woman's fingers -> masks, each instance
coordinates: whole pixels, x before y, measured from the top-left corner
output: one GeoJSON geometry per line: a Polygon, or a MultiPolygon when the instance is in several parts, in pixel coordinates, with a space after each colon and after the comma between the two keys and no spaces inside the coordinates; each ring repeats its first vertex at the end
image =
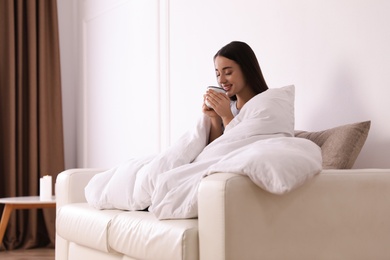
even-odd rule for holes
{"type": "Polygon", "coordinates": [[[228,100],[228,96],[227,98],[226,94],[221,93],[213,91],[214,90],[208,90],[206,94],[206,99],[213,107],[213,105],[217,105],[224,101],[228,100]]]}

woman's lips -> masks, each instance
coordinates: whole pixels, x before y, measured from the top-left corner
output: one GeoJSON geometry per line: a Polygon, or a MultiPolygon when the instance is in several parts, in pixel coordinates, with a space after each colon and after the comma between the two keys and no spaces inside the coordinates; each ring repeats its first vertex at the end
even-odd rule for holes
{"type": "Polygon", "coordinates": [[[231,85],[223,85],[222,87],[226,92],[230,90],[231,89],[231,85]]]}

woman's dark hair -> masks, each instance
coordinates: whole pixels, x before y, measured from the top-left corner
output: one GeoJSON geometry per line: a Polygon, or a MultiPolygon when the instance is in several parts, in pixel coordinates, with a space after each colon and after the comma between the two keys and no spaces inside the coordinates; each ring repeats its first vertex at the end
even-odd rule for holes
{"type": "MultiPolygon", "coordinates": [[[[258,61],[255,54],[249,45],[243,42],[233,41],[220,49],[214,56],[214,61],[217,56],[222,56],[228,59],[235,61],[239,65],[241,69],[247,84],[253,89],[256,94],[266,91],[268,88],[259,65],[258,61]]],[[[236,101],[236,95],[230,98],[236,101]]]]}

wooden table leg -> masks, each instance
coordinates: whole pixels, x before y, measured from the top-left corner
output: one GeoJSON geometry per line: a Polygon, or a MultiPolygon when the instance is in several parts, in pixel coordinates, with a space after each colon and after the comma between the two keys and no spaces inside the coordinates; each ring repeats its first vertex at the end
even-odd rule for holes
{"type": "Polygon", "coordinates": [[[53,208],[57,207],[55,202],[49,203],[42,203],[38,202],[36,203],[6,203],[3,212],[0,224],[0,246],[2,242],[4,237],[4,236],[10,217],[11,214],[14,209],[36,209],[49,208],[53,208]]]}
{"type": "Polygon", "coordinates": [[[9,204],[6,204],[4,208],[0,224],[0,243],[2,243],[3,239],[8,223],[9,219],[13,209],[13,205],[9,204]]]}

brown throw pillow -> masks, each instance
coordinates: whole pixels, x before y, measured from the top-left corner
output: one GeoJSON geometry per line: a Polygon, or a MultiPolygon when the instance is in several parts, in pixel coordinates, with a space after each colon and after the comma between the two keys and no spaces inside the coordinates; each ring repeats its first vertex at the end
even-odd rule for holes
{"type": "Polygon", "coordinates": [[[322,131],[314,132],[303,131],[295,130],[295,136],[297,137],[309,139],[321,147],[323,162],[323,169],[351,169],[355,162],[367,138],[371,123],[371,121],[366,121],[357,123],[344,125],[326,130],[322,131]]]}

